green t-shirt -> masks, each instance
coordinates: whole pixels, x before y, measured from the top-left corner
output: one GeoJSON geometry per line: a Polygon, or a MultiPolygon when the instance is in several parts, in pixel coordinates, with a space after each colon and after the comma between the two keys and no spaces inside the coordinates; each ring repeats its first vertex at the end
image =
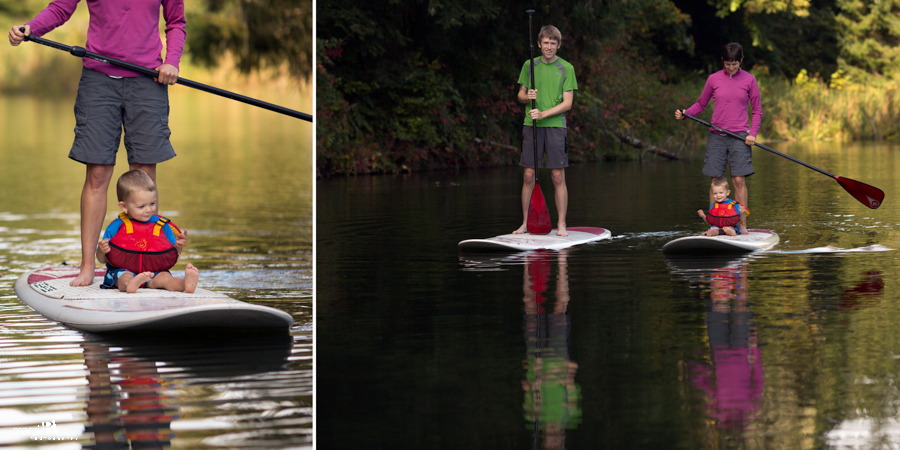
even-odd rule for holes
{"type": "MultiPolygon", "coordinates": [[[[534,68],[535,86],[538,92],[536,103],[537,109],[544,111],[562,103],[563,99],[563,92],[577,90],[577,83],[574,68],[571,64],[559,57],[553,63],[547,64],[542,61],[540,57],[535,57],[536,64],[534,68]]],[[[537,121],[537,127],[566,127],[565,116],[562,114],[537,121]]],[[[527,89],[531,89],[529,60],[523,64],[518,83],[527,89]]],[[[532,126],[532,120],[528,112],[532,109],[530,100],[526,105],[524,125],[532,126]]]]}

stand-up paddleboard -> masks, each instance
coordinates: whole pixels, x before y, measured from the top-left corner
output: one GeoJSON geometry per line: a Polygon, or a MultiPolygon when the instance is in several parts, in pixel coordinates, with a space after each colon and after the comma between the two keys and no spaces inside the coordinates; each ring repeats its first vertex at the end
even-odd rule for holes
{"type": "Polygon", "coordinates": [[[662,249],[665,254],[686,254],[707,255],[729,253],[744,253],[769,249],[779,242],[779,236],[772,231],[760,229],[749,229],[747,234],[734,236],[720,235],[712,237],[696,235],[679,238],[665,244],[662,249]]]}
{"type": "Polygon", "coordinates": [[[461,250],[474,251],[522,251],[544,249],[557,250],[581,244],[611,238],[611,232],[605,228],[587,227],[572,227],[566,229],[569,235],[564,237],[556,235],[556,228],[546,235],[520,234],[507,234],[485,239],[472,239],[461,241],[458,245],[461,250]]]}
{"type": "Polygon", "coordinates": [[[95,332],[156,330],[202,328],[248,329],[282,329],[287,331],[293,323],[292,317],[285,312],[273,308],[241,302],[225,295],[199,288],[194,293],[174,292],[157,289],[139,289],[137,293],[127,294],[116,289],[100,289],[106,269],[96,269],[93,284],[85,287],[73,287],[68,284],[79,272],[79,267],[62,265],[44,268],[25,273],[15,283],[14,290],[19,299],[45,317],[76,329],[95,332]]]}

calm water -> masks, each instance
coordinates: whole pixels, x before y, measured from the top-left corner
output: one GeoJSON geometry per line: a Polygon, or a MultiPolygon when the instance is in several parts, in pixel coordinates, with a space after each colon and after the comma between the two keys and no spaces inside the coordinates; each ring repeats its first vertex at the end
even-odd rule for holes
{"type": "MultiPolygon", "coordinates": [[[[3,145],[0,151],[0,390],[0,445],[55,448],[160,448],[312,448],[312,430],[312,126],[304,122],[176,86],[170,91],[172,140],[178,157],[159,166],[160,212],[188,231],[190,242],[174,273],[180,276],[187,261],[201,269],[200,287],[225,293],[237,299],[278,308],[292,314],[296,323],[290,331],[270,338],[224,334],[203,335],[160,334],[126,338],[80,332],[41,317],[18,300],[11,289],[16,279],[26,270],[63,263],[78,264],[80,257],[78,204],[85,167],[66,158],[73,135],[72,98],[53,101],[12,98],[0,99],[3,145]]],[[[127,169],[122,149],[115,177],[127,169]]],[[[116,204],[114,188],[109,197],[110,220],[116,204]]],[[[288,106],[309,112],[308,101],[288,106]]]]}
{"type": "MultiPolygon", "coordinates": [[[[702,153],[693,154],[690,162],[601,163],[571,166],[566,172],[570,195],[569,226],[603,226],[613,231],[613,240],[563,251],[488,256],[458,252],[459,240],[509,233],[522,221],[517,205],[522,173],[514,168],[324,180],[317,183],[316,315],[317,371],[317,444],[324,448],[401,448],[418,449],[649,448],[895,448],[900,445],[900,328],[900,251],[845,251],[900,249],[898,194],[899,148],[884,144],[841,146],[826,144],[773,144],[777,148],[837,174],[881,187],[887,196],[883,207],[871,211],[847,195],[836,181],[759,149],[754,154],[757,174],[749,178],[751,227],[771,229],[782,237],[774,252],[728,260],[668,259],[659,251],[666,241],[705,229],[695,211],[705,206],[709,180],[701,176],[702,153]]],[[[543,176],[545,194],[553,198],[548,175],[543,176]]]]}

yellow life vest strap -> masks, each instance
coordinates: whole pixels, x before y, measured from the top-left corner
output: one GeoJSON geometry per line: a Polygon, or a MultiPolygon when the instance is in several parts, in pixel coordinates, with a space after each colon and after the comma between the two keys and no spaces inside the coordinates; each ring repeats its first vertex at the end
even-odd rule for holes
{"type": "Polygon", "coordinates": [[[162,228],[163,227],[169,222],[169,219],[162,217],[161,217],[154,226],[153,233],[154,236],[159,236],[162,228]]]}
{"type": "MultiPolygon", "coordinates": [[[[127,235],[134,232],[132,223],[125,212],[121,212],[118,216],[125,226],[127,235]]],[[[168,223],[169,223],[169,219],[164,217],[160,217],[153,229],[153,236],[160,236],[161,229],[168,223]]]]}
{"type": "Polygon", "coordinates": [[[121,212],[118,217],[122,221],[126,228],[126,233],[130,234],[133,233],[133,226],[130,220],[125,212],[121,212]]]}

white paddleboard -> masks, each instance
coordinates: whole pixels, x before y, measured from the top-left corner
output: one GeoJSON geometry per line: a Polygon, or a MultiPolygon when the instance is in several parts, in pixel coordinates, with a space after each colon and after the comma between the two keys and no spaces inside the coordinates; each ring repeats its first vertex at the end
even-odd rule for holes
{"type": "Polygon", "coordinates": [[[665,244],[662,249],[663,253],[674,254],[688,254],[707,255],[729,253],[744,253],[765,250],[775,246],[779,241],[778,235],[772,231],[760,229],[749,229],[747,234],[732,236],[721,235],[710,237],[697,235],[679,238],[665,244]]]}
{"type": "Polygon", "coordinates": [[[557,250],[581,244],[611,238],[611,232],[603,228],[589,227],[572,227],[567,229],[568,236],[562,237],[556,235],[557,230],[553,229],[548,235],[518,234],[507,234],[485,239],[470,239],[459,242],[458,246],[461,250],[476,251],[523,251],[543,249],[557,250]]]}
{"type": "Polygon", "coordinates": [[[273,308],[241,302],[222,294],[199,288],[194,293],[174,292],[157,289],[139,289],[137,293],[127,294],[116,289],[100,289],[106,269],[96,269],[93,284],[85,287],[73,287],[68,284],[80,272],[77,266],[53,266],[24,273],[15,283],[14,290],[19,299],[45,317],[76,329],[95,332],[156,330],[197,328],[260,329],[289,329],[294,322],[290,314],[273,308]]]}

